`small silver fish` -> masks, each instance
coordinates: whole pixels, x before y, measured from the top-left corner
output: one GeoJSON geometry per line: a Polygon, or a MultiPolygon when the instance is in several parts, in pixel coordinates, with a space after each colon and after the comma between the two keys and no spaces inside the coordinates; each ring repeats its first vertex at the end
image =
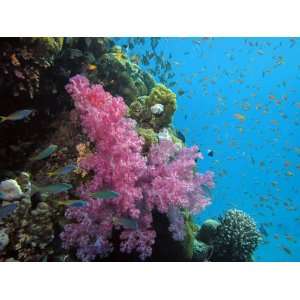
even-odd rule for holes
{"type": "Polygon", "coordinates": [[[50,144],[52,145],[50,145],[45,149],[37,155],[34,157],[30,159],[33,161],[35,161],[44,159],[48,157],[52,154],[57,150],[58,146],[56,145],[50,144]]]}
{"type": "Polygon", "coordinates": [[[26,109],[24,110],[20,110],[13,113],[7,116],[0,116],[0,123],[1,123],[8,120],[12,121],[21,120],[26,118],[35,110],[26,109]]]}

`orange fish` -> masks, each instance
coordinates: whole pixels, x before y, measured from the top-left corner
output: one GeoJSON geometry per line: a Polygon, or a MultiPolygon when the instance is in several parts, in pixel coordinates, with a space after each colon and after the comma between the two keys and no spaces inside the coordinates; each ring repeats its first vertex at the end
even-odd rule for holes
{"type": "Polygon", "coordinates": [[[242,122],[246,120],[246,117],[244,115],[237,113],[233,115],[235,116],[234,117],[238,120],[242,122]]]}
{"type": "Polygon", "coordinates": [[[21,64],[19,60],[17,58],[15,53],[11,55],[10,60],[11,58],[11,63],[15,66],[20,66],[21,64]]]}

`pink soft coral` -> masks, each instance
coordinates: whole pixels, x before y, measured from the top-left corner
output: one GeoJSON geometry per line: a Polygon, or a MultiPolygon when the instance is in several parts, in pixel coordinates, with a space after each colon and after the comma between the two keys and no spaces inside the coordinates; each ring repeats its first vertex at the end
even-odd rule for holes
{"type": "Polygon", "coordinates": [[[196,146],[189,148],[184,148],[180,149],[177,145],[169,141],[163,141],[158,144],[152,146],[149,153],[148,174],[149,179],[146,185],[145,191],[147,204],[152,208],[156,208],[161,213],[167,213],[170,221],[170,231],[173,232],[173,237],[177,240],[182,240],[184,237],[184,220],[182,214],[180,214],[180,209],[186,209],[193,214],[199,213],[203,209],[210,203],[210,198],[203,187],[212,188],[214,184],[212,179],[213,175],[210,171],[203,175],[195,172],[196,164],[195,160],[198,158],[203,159],[202,155],[196,146]]]}
{"type": "Polygon", "coordinates": [[[114,227],[120,231],[120,250],[127,253],[134,251],[139,253],[142,260],[151,255],[156,234],[152,227],[152,212],[155,208],[160,212],[168,215],[170,222],[170,229],[175,239],[182,240],[184,236],[184,222],[182,209],[186,209],[192,213],[200,212],[210,202],[210,198],[206,195],[203,186],[213,187],[212,172],[202,175],[195,172],[195,158],[203,158],[196,147],[179,149],[173,143],[164,141],[152,147],[147,160],[142,155],[143,140],[137,135],[135,128],[135,121],[126,117],[127,107],[121,97],[114,97],[103,89],[101,85],[90,85],[88,80],[84,76],[76,75],[65,88],[72,97],[84,131],[95,146],[94,152],[80,161],[80,167],[86,171],[93,171],[93,179],[79,189],[81,196],[88,201],[87,207],[78,208],[68,208],[66,215],[73,223],[67,225],[61,236],[66,248],[77,247],[77,256],[83,260],[93,260],[97,255],[104,256],[109,254],[112,250],[111,238],[114,227]],[[112,189],[118,192],[119,196],[110,200],[97,200],[92,197],[91,193],[105,188],[112,189]],[[137,229],[124,228],[118,221],[123,217],[133,219],[138,225],[137,229]]]}

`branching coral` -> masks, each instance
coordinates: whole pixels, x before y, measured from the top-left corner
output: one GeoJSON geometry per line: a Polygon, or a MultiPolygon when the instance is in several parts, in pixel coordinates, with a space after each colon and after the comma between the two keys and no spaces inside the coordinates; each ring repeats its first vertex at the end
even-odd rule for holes
{"type": "Polygon", "coordinates": [[[247,261],[251,260],[251,256],[258,245],[261,238],[260,234],[256,227],[255,221],[248,215],[244,212],[240,210],[234,209],[229,209],[225,214],[225,215],[219,218],[220,224],[217,228],[217,233],[213,243],[214,248],[212,260],[215,261],[247,261]]]}
{"type": "Polygon", "coordinates": [[[72,222],[66,226],[64,231],[61,235],[66,248],[77,247],[77,256],[83,260],[94,260],[98,254],[101,257],[108,255],[112,250],[113,246],[111,239],[113,230],[120,232],[120,250],[127,253],[137,252],[142,260],[151,255],[156,233],[152,227],[152,213],[154,209],[169,216],[170,223],[170,230],[176,239],[181,240],[185,238],[183,208],[192,213],[200,212],[210,201],[209,197],[205,194],[204,184],[209,188],[213,188],[212,173],[202,174],[195,173],[195,159],[203,157],[198,151],[197,147],[179,149],[177,145],[169,141],[164,141],[151,147],[148,160],[142,156],[143,141],[138,135],[135,129],[135,123],[132,119],[126,118],[128,108],[121,97],[113,97],[103,89],[101,85],[90,86],[88,81],[85,77],[77,75],[71,79],[66,88],[73,99],[84,131],[94,146],[94,152],[80,161],[80,167],[93,175],[91,180],[79,188],[82,198],[88,201],[87,206],[80,208],[69,208],[66,215],[72,222]],[[116,198],[108,200],[93,198],[92,193],[105,188],[112,189],[120,194],[116,198]],[[137,228],[129,228],[119,221],[125,218],[137,224],[137,228]]]}

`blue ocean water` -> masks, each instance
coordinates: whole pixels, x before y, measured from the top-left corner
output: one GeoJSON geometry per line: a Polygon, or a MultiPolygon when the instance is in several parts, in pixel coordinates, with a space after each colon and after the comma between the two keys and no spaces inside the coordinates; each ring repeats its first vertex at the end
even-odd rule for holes
{"type": "MultiPolygon", "coordinates": [[[[177,83],[170,88],[177,94],[177,110],[173,120],[173,126],[184,134],[187,146],[198,144],[205,158],[198,163],[199,171],[210,170],[214,172],[216,185],[213,195],[213,203],[196,218],[199,223],[208,218],[217,217],[229,208],[242,209],[254,218],[263,235],[263,240],[255,254],[256,261],[300,261],[300,215],[299,211],[300,171],[300,134],[299,130],[300,118],[300,39],[294,38],[161,38],[155,51],[170,62],[174,76],[171,81],[177,83]],[[213,150],[213,157],[206,155],[209,149],[213,150]]],[[[149,38],[142,44],[127,50],[129,55],[142,55],[151,50],[149,38]]],[[[155,69],[157,63],[151,61],[149,65],[144,66],[145,70],[155,69]]],[[[126,44],[126,38],[116,40],[119,45],[126,44]]],[[[154,73],[155,78],[160,81],[159,76],[154,73]]]]}

